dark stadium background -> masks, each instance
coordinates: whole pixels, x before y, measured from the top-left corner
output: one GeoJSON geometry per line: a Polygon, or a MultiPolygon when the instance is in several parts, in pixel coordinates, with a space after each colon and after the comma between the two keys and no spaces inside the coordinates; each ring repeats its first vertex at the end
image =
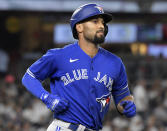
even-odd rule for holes
{"type": "MultiPolygon", "coordinates": [[[[137,108],[137,116],[131,119],[128,119],[118,114],[112,101],[110,109],[104,120],[104,127],[102,131],[167,131],[167,7],[167,2],[164,0],[102,0],[93,1],[85,0],[33,0],[1,0],[0,3],[0,131],[45,131],[52,119],[52,115],[50,111],[47,110],[44,104],[29,93],[26,90],[21,83],[21,79],[26,70],[32,63],[43,55],[48,49],[55,48],[60,48],[75,41],[72,37],[70,30],[69,21],[72,13],[76,7],[83,4],[95,2],[103,6],[106,12],[113,14],[113,21],[109,23],[109,29],[111,29],[107,36],[106,43],[100,46],[121,57],[125,64],[129,82],[129,86],[133,95],[134,95],[137,108]]],[[[43,84],[46,89],[49,90],[49,80],[46,80],[43,84]]]]}

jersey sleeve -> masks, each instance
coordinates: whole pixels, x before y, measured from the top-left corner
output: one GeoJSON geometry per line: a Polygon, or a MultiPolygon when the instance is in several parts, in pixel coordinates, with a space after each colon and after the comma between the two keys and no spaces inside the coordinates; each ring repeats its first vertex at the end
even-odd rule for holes
{"type": "Polygon", "coordinates": [[[50,76],[53,72],[54,70],[55,72],[56,68],[54,63],[56,62],[55,59],[55,52],[52,50],[47,50],[49,51],[34,63],[27,69],[27,73],[33,77],[34,77],[42,81],[50,76]]]}
{"type": "Polygon", "coordinates": [[[121,60],[120,71],[119,69],[119,74],[115,80],[114,84],[113,85],[112,95],[114,99],[116,105],[118,104],[120,100],[129,95],[130,95],[130,92],[128,86],[127,77],[124,64],[123,64],[121,60]]]}

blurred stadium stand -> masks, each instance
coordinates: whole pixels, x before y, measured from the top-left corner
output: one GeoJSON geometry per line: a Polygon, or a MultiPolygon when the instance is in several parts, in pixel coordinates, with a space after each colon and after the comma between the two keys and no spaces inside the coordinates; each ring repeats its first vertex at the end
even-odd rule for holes
{"type": "Polygon", "coordinates": [[[166,0],[146,0],[148,1],[142,0],[100,0],[97,1],[93,0],[51,0],[1,0],[0,3],[0,9],[3,10],[25,10],[52,11],[71,11],[77,8],[79,6],[77,5],[88,3],[93,3],[95,2],[102,5],[105,9],[114,12],[157,12],[166,12],[167,10],[166,8],[167,4],[166,0]]]}
{"type": "MultiPolygon", "coordinates": [[[[102,45],[102,47],[120,56],[125,64],[131,90],[136,99],[135,99],[137,106],[137,116],[132,119],[126,119],[118,114],[113,104],[111,105],[110,110],[104,121],[104,126],[103,131],[167,131],[167,0],[100,0],[96,1],[84,0],[0,0],[0,83],[0,131],[45,131],[49,123],[52,119],[52,115],[40,101],[36,100],[37,99],[29,94],[21,84],[21,79],[25,71],[32,63],[43,55],[49,48],[60,48],[75,41],[72,36],[69,24],[69,20],[73,11],[80,5],[88,3],[97,3],[103,6],[106,11],[113,14],[113,21],[109,25],[109,32],[106,38],[106,43],[102,45]],[[41,112],[37,111],[40,107],[41,112]],[[28,116],[35,116],[35,118],[30,117],[28,116]],[[64,33],[66,36],[64,39],[64,33]]],[[[43,83],[48,91],[49,80],[43,83]]]]}

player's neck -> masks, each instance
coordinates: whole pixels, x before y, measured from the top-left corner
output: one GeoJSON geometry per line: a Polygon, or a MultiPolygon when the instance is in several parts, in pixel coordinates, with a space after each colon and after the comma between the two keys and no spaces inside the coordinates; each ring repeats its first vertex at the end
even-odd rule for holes
{"type": "Polygon", "coordinates": [[[98,50],[98,45],[96,45],[92,43],[84,41],[80,41],[78,42],[80,47],[86,54],[92,58],[97,54],[98,50]]]}

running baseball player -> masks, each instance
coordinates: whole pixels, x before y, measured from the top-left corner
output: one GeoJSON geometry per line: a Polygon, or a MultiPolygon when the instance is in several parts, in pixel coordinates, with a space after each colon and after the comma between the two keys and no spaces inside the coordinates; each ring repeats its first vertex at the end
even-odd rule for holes
{"type": "Polygon", "coordinates": [[[119,112],[123,115],[129,118],[135,116],[136,112],[136,107],[134,103],[128,87],[127,78],[124,65],[120,58],[113,54],[98,46],[103,43],[107,34],[108,30],[107,23],[113,19],[111,14],[104,13],[103,8],[96,4],[87,4],[81,6],[75,10],[71,18],[70,24],[72,29],[73,37],[79,40],[72,44],[68,45],[63,48],[59,49],[51,49],[44,55],[38,60],[29,67],[26,72],[22,79],[23,84],[29,92],[30,92],[35,96],[43,101],[46,105],[54,114],[54,119],[52,123],[48,127],[47,131],[92,131],[94,130],[99,131],[102,127],[102,123],[104,116],[107,112],[111,101],[110,100],[111,95],[112,95],[116,106],[119,112]],[[43,87],[41,82],[47,78],[50,78],[50,92],[46,91],[43,87]]]}

